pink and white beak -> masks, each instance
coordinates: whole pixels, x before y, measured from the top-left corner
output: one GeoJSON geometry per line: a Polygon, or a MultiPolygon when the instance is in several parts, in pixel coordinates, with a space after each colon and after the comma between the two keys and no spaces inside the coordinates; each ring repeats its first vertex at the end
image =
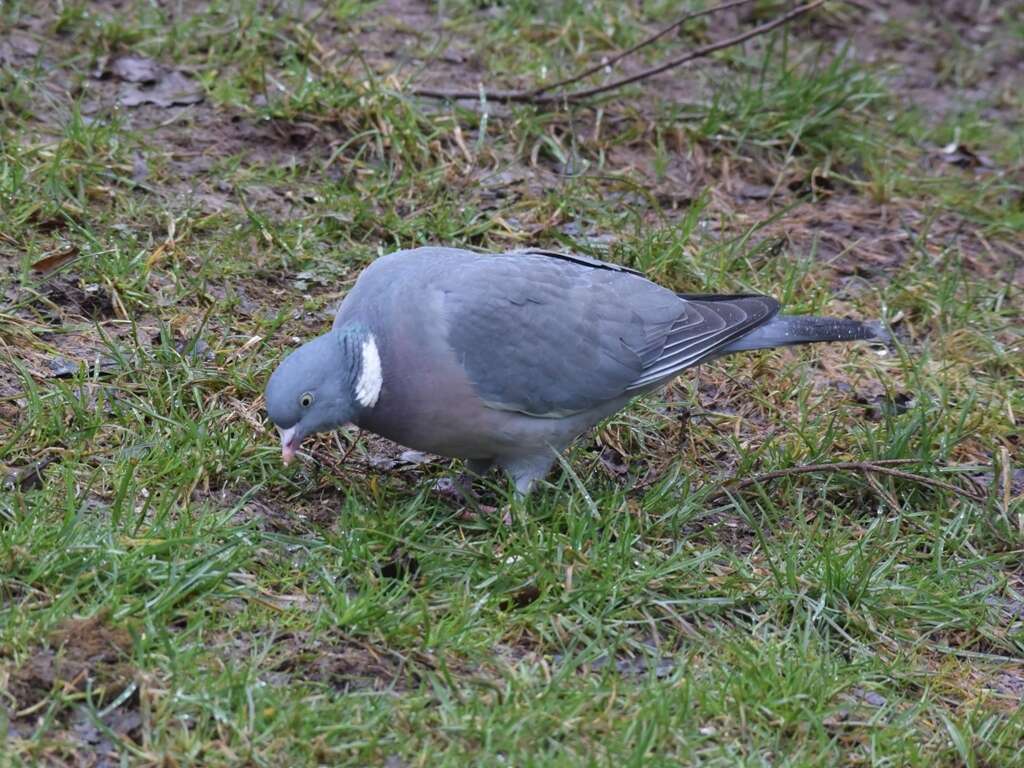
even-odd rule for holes
{"type": "Polygon", "coordinates": [[[280,436],[282,455],[282,460],[285,465],[289,465],[296,455],[299,441],[296,440],[297,426],[286,429],[277,428],[280,436]]]}

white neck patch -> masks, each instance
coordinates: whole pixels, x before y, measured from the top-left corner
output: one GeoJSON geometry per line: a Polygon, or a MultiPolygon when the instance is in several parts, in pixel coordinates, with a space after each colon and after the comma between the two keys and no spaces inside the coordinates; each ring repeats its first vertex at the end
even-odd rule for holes
{"type": "Polygon", "coordinates": [[[361,353],[361,368],[355,389],[355,398],[362,407],[373,407],[377,402],[383,383],[381,362],[377,346],[373,334],[368,334],[362,345],[361,353]]]}

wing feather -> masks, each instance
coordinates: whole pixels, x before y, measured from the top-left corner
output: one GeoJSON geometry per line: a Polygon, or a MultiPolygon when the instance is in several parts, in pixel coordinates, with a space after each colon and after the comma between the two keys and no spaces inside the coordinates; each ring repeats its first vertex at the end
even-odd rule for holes
{"type": "Polygon", "coordinates": [[[641,391],[676,375],[683,370],[715,356],[720,349],[771,319],[778,311],[778,303],[770,297],[744,295],[732,297],[714,296],[705,300],[699,297],[680,298],[685,310],[685,317],[667,335],[661,355],[644,369],[641,374],[627,389],[631,391],[641,391]]]}
{"type": "Polygon", "coordinates": [[[721,348],[771,318],[779,307],[773,299],[757,296],[683,298],[625,268],[590,259],[549,252],[529,251],[465,260],[457,274],[459,290],[444,290],[444,310],[448,342],[482,400],[493,408],[552,418],[573,414],[650,389],[688,367],[714,356],[721,348]]]}

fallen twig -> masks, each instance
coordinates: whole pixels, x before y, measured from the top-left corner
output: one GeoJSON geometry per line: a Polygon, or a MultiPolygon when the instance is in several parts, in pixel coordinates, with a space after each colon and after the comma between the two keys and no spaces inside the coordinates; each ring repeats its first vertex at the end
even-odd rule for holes
{"type": "Polygon", "coordinates": [[[688,21],[750,3],[754,0],[733,0],[733,1],[699,11],[689,13],[633,46],[576,74],[562,80],[538,87],[530,92],[535,96],[576,83],[606,68],[610,68],[623,59],[652,44],[666,35],[676,30],[688,21]]]}
{"type": "Polygon", "coordinates": [[[894,477],[948,491],[977,503],[984,503],[985,497],[948,483],[921,475],[893,468],[891,464],[903,464],[916,463],[913,459],[895,459],[870,461],[826,463],[796,466],[772,471],[742,479],[734,478],[723,483],[721,487],[709,496],[705,501],[712,502],[756,484],[783,477],[822,472],[856,472],[867,475],[878,474],[894,477]]]}
{"type": "Polygon", "coordinates": [[[418,96],[447,99],[485,99],[500,103],[529,103],[541,105],[559,102],[567,103],[581,101],[651,77],[726,48],[734,46],[775,29],[822,5],[826,0],[814,0],[736,36],[700,47],[690,52],[637,73],[601,85],[571,91],[559,90],[551,93],[552,89],[574,83],[638,50],[671,31],[690,18],[731,7],[741,2],[731,2],[681,19],[630,49],[614,56],[612,60],[589,68],[578,74],[559,82],[526,91],[488,91],[482,87],[474,91],[454,91],[425,88],[413,88],[410,93],[418,96]]]}
{"type": "Polygon", "coordinates": [[[336,443],[343,454],[337,464],[338,467],[344,466],[357,445],[357,444],[362,431],[357,428],[356,434],[349,436],[349,445],[347,449],[342,449],[337,431],[333,432],[336,443]]]}

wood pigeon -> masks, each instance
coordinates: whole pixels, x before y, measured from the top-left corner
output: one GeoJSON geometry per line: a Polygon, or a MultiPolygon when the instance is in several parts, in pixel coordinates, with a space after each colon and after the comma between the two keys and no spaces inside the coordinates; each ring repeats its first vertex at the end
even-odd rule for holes
{"type": "Polygon", "coordinates": [[[535,249],[488,255],[454,248],[422,247],[381,256],[363,271],[341,305],[331,330],[289,354],[271,376],[265,392],[268,413],[280,433],[283,462],[290,463],[304,437],[351,423],[413,449],[466,460],[469,472],[480,476],[497,464],[512,478],[517,493],[525,496],[575,438],[626,405],[636,396],[661,386],[689,367],[734,352],[814,342],[864,340],[887,343],[891,336],[877,323],[843,319],[778,315],[779,302],[762,295],[678,295],[629,268],[577,255],[535,249]]]}

